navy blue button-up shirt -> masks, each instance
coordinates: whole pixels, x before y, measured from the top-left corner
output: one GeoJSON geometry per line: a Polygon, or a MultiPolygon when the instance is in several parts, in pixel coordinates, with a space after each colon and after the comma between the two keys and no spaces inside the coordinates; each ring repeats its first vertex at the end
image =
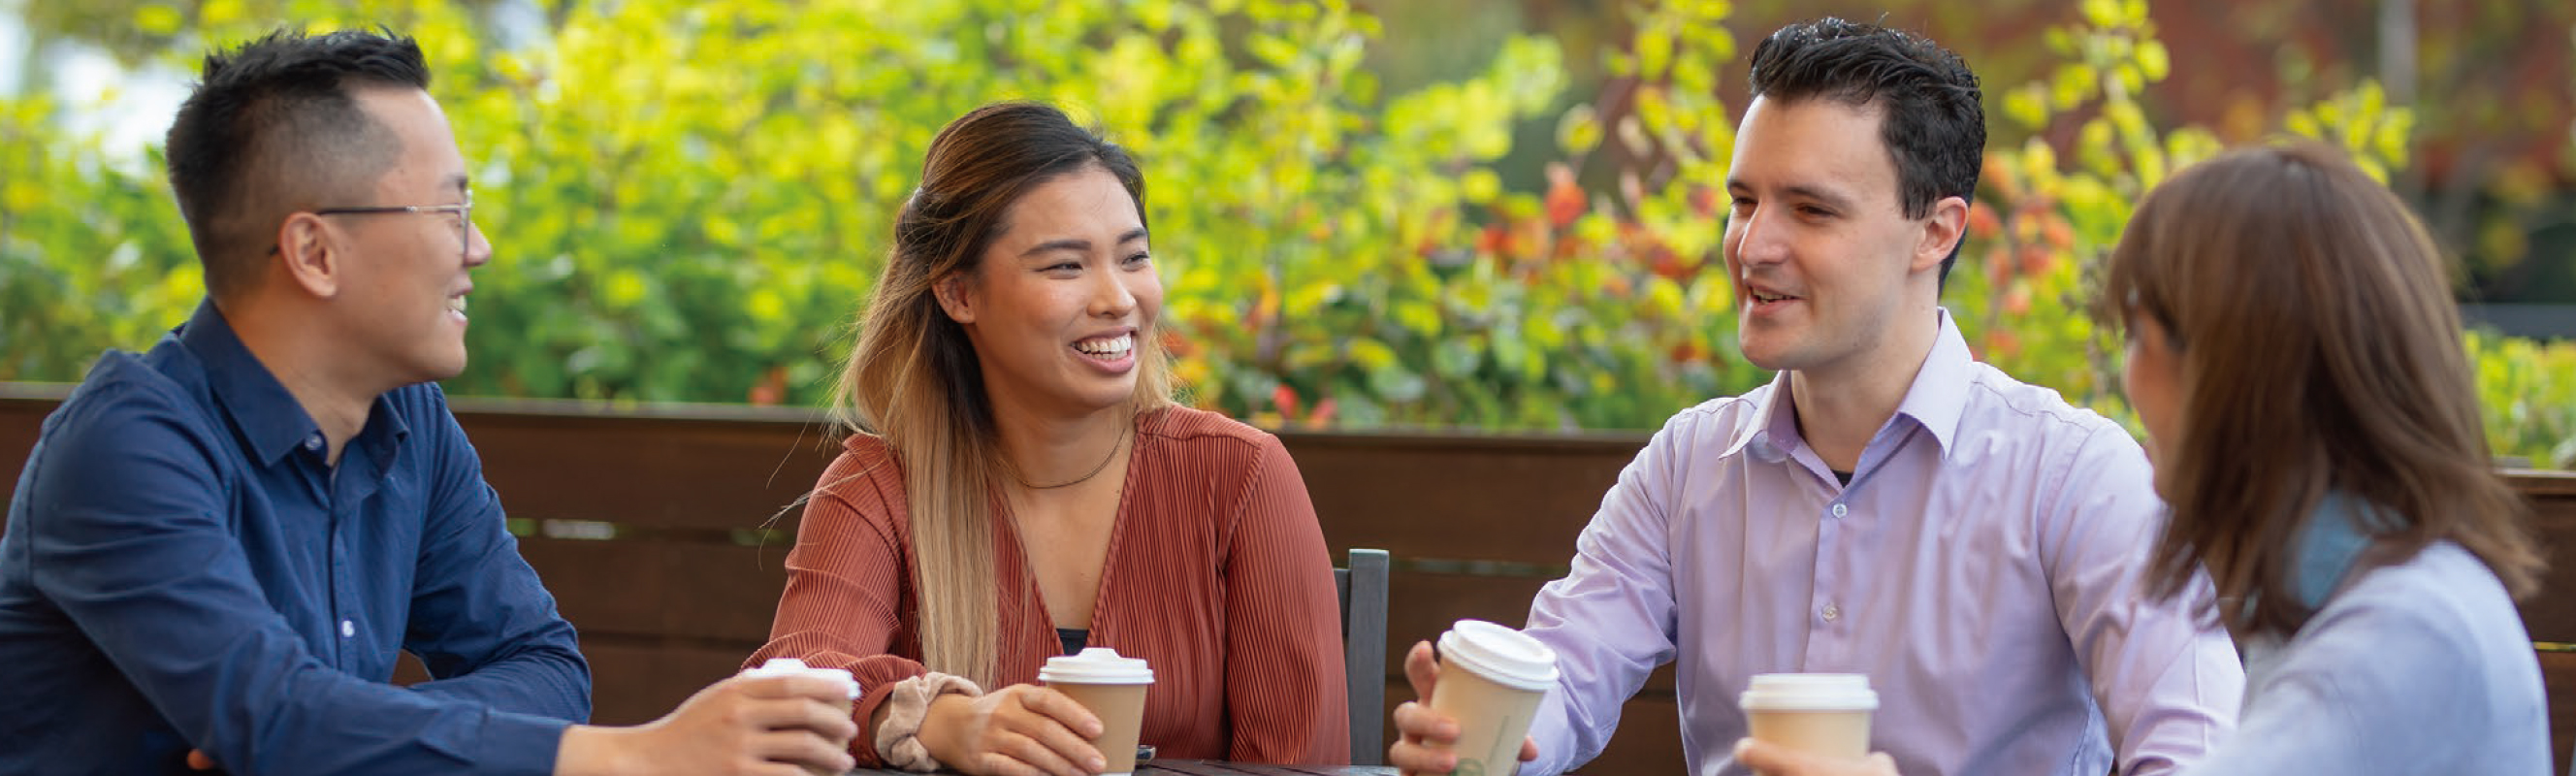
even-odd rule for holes
{"type": "Polygon", "coordinates": [[[147,353],[109,352],[43,427],[0,532],[0,773],[184,773],[184,752],[199,748],[231,771],[263,773],[549,773],[565,726],[589,714],[589,674],[572,630],[517,549],[473,451],[432,383],[405,387],[380,396],[336,467],[327,464],[319,427],[208,304],[147,353]],[[399,650],[418,655],[436,679],[406,688],[388,684],[399,650]]]}

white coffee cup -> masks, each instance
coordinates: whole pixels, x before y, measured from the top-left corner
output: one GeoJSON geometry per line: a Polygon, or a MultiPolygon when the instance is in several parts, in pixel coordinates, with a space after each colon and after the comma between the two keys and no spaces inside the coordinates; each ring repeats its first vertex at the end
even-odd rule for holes
{"type": "Polygon", "coordinates": [[[1092,741],[1107,762],[1102,776],[1127,776],[1134,770],[1144,706],[1148,689],[1154,680],[1152,671],[1144,659],[1122,657],[1111,647],[1090,647],[1075,655],[1051,657],[1038,674],[1041,682],[1089,709],[1103,724],[1103,734],[1092,741]]]}
{"type": "Polygon", "coordinates": [[[767,660],[761,666],[743,671],[742,675],[748,677],[766,677],[799,675],[814,676],[833,681],[843,686],[846,697],[854,702],[861,695],[859,686],[851,672],[845,669],[808,667],[801,659],[790,657],[779,657],[767,660]]]}
{"type": "Polygon", "coordinates": [[[1877,694],[1870,688],[1866,674],[1785,673],[1755,675],[1740,697],[1741,708],[1747,713],[1750,737],[1784,747],[1827,756],[1856,758],[1868,755],[1871,717],[1878,704],[1877,694]]]}
{"type": "Polygon", "coordinates": [[[1459,621],[1437,640],[1443,670],[1430,698],[1431,708],[1458,721],[1460,736],[1453,750],[1458,758],[1455,773],[1506,776],[1517,770],[1521,745],[1546,694],[1558,682],[1557,655],[1543,643],[1516,630],[1487,621],[1468,619],[1459,621]]]}

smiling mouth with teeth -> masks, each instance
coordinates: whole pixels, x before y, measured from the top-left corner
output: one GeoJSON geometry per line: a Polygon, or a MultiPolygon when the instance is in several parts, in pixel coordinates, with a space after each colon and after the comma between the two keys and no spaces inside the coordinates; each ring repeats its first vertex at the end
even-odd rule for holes
{"type": "Polygon", "coordinates": [[[1133,350],[1134,334],[1125,334],[1111,338],[1086,340],[1074,344],[1076,350],[1094,358],[1106,360],[1113,360],[1124,357],[1133,350]]]}
{"type": "Polygon", "coordinates": [[[455,296],[447,298],[446,305],[447,310],[461,315],[466,312],[467,304],[466,296],[455,296]]]}
{"type": "Polygon", "coordinates": [[[1751,298],[1758,302],[1765,303],[1783,301],[1794,299],[1794,297],[1771,295],[1762,294],[1757,292],[1750,294],[1751,298]]]}

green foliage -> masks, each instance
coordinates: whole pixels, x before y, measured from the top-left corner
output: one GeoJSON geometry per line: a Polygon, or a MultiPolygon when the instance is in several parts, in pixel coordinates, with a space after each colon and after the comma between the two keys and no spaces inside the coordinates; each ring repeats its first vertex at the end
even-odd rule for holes
{"type": "MultiPolygon", "coordinates": [[[[2148,124],[2136,96],[2163,76],[2169,60],[2138,0],[2090,0],[2082,24],[2051,31],[2048,45],[2071,61],[2050,77],[2003,93],[2004,117],[2042,138],[2062,122],[2075,122],[2078,152],[2070,165],[2037,138],[2014,150],[1988,152],[1983,202],[1971,218],[1971,240],[1960,269],[1975,255],[1983,272],[1954,272],[1945,302],[1974,332],[1983,358],[2023,380],[2054,387],[2076,401],[2135,424],[2118,393],[2115,347],[2087,315],[2092,293],[2087,274],[2116,243],[2132,203],[2172,172],[2223,150],[2215,135],[2194,126],[2161,132],[2148,124]]],[[[2490,444],[2497,453],[2560,468],[2576,466],[2576,343],[2549,344],[2471,331],[2465,339],[2483,398],[2490,444]]],[[[2413,112],[2388,104],[2378,85],[2369,82],[2283,117],[2284,132],[2338,144],[2381,180],[2405,164],[2413,112]]]]}
{"type": "Polygon", "coordinates": [[[11,171],[0,179],[0,312],[0,379],[74,380],[106,347],[147,344],[182,317],[201,293],[202,283],[187,236],[159,178],[118,171],[104,160],[97,138],[69,138],[54,125],[55,102],[45,96],[0,100],[0,168],[11,171]]]}
{"type": "MultiPolygon", "coordinates": [[[[496,245],[497,261],[478,272],[471,368],[449,385],[454,392],[635,401],[820,402],[930,137],[951,118],[992,99],[1031,98],[1059,102],[1134,151],[1145,166],[1173,348],[1196,403],[1266,424],[1463,426],[1496,429],[1649,428],[1684,406],[1768,380],[1738,355],[1716,193],[1733,145],[1732,111],[1717,96],[1742,65],[1724,1],[1639,2],[1628,7],[1630,37],[1604,55],[1615,86],[1571,102],[1560,48],[1548,38],[1509,39],[1475,75],[1387,95],[1364,65],[1379,24],[1342,0],[957,0],[935,4],[886,0],[568,3],[551,6],[540,40],[505,46],[474,4],[373,0],[352,7],[290,0],[217,0],[192,4],[184,26],[134,15],[170,65],[294,15],[318,28],[380,23],[420,36],[438,73],[435,88],[475,169],[479,221],[496,245]],[[1554,128],[1548,177],[1535,191],[1507,185],[1498,165],[1528,124],[1554,128]]],[[[1996,136],[2043,138],[1991,150],[1970,234],[1944,299],[1979,354],[2011,373],[2123,418],[2111,348],[2086,315],[2086,269],[2115,242],[2132,201],[2171,171],[2219,150],[2208,130],[2160,127],[2139,99],[2172,65],[2139,0],[2090,0],[2045,42],[2057,65],[2029,84],[1988,86],[1996,136]]],[[[200,279],[154,159],[128,170],[94,140],[63,135],[48,97],[0,102],[0,327],[0,380],[72,380],[102,346],[141,347],[193,305],[200,279]]],[[[2499,451],[2566,466],[2576,452],[2576,346],[2471,336],[2499,451]]],[[[2378,170],[2402,169],[2414,118],[2367,84],[2281,119],[2284,129],[2337,140],[2378,170]]]]}
{"type": "Polygon", "coordinates": [[[2561,342],[2549,344],[2473,331],[2467,337],[2468,352],[2478,379],[2490,447],[2500,455],[2519,457],[2540,468],[2576,469],[2576,343],[2561,342]]]}

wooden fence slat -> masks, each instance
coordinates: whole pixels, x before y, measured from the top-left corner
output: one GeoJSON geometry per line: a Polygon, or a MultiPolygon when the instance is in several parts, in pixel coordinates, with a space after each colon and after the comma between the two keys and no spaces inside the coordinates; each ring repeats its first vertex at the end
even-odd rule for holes
{"type": "Polygon", "coordinates": [[[2553,773],[2566,771],[2571,745],[2576,745],[2576,653],[2568,652],[2543,651],[2538,653],[2549,710],[2549,728],[2551,732],[2552,750],[2557,766],[2553,773]]]}
{"type": "Polygon", "coordinates": [[[1643,443],[1570,442],[1560,446],[1529,444],[1478,448],[1474,446],[1390,443],[1379,447],[1322,435],[1289,433],[1281,436],[1303,475],[1328,540],[1337,545],[1386,549],[1397,558],[1471,559],[1561,565],[1617,475],[1643,443]]]}
{"type": "Polygon", "coordinates": [[[735,674],[748,651],[694,646],[672,646],[585,638],[581,649],[591,663],[593,675],[593,724],[632,725],[659,719],[703,687],[735,674]]]}
{"type": "Polygon", "coordinates": [[[588,418],[562,419],[503,415],[459,414],[460,422],[482,456],[486,476],[512,515],[614,522],[633,526],[719,530],[756,528],[810,488],[831,457],[817,447],[822,438],[799,425],[648,419],[624,423],[588,418]]]}
{"type": "MultiPolygon", "coordinates": [[[[40,437],[42,420],[59,404],[57,400],[40,398],[0,398],[0,498],[13,494],[36,441],[40,437]]],[[[5,512],[0,512],[0,519],[5,519],[5,512]]]]}
{"type": "Polygon", "coordinates": [[[2565,591],[2576,590],[2576,473],[2520,473],[2507,477],[2532,506],[2532,526],[2541,547],[2549,554],[2550,566],[2542,576],[2540,591],[2518,603],[2527,629],[2535,641],[2576,643],[2576,596],[2565,591]]]}
{"type": "Polygon", "coordinates": [[[599,541],[522,538],[521,551],[553,593],[564,616],[584,632],[633,636],[667,636],[743,643],[755,647],[766,640],[785,577],[782,562],[785,546],[752,547],[668,541],[599,541]]]}

